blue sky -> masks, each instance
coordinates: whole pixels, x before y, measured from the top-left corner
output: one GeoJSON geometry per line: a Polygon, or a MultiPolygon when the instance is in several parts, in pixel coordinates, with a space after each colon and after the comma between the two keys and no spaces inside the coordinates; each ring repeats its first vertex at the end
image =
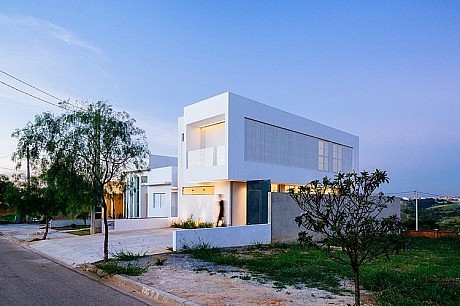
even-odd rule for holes
{"type": "MultiPolygon", "coordinates": [[[[176,155],[176,122],[184,106],[223,92],[229,91],[357,135],[360,139],[360,168],[364,170],[383,169],[388,171],[391,183],[383,188],[387,193],[418,190],[428,193],[460,195],[460,136],[458,124],[460,117],[460,1],[134,1],[39,1],[1,0],[0,5],[0,69],[63,99],[92,101],[106,100],[118,109],[128,111],[147,132],[152,153],[176,155]]],[[[60,112],[57,108],[19,93],[0,83],[0,173],[14,167],[7,156],[14,151],[16,141],[9,136],[15,128],[21,128],[37,114],[46,111],[60,112]]],[[[54,103],[52,98],[37,92],[0,73],[1,81],[35,94],[54,103]]]]}

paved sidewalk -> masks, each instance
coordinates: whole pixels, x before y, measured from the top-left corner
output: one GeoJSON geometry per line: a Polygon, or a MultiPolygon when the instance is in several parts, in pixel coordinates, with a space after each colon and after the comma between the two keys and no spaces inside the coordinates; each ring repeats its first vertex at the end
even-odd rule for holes
{"type": "MultiPolygon", "coordinates": [[[[61,261],[69,265],[76,266],[85,263],[95,262],[103,259],[103,245],[104,235],[100,234],[83,236],[79,236],[50,229],[47,240],[29,242],[35,238],[39,238],[43,235],[44,231],[39,224],[7,224],[5,225],[0,225],[0,233],[1,233],[23,243],[27,243],[30,248],[36,250],[61,261]]],[[[137,231],[117,232],[109,232],[109,255],[123,250],[133,252],[152,254],[158,254],[167,252],[167,248],[172,246],[173,232],[173,228],[164,228],[162,229],[157,229],[137,231]]]]}
{"type": "MultiPolygon", "coordinates": [[[[128,277],[117,275],[106,278],[117,285],[126,288],[131,292],[138,292],[150,298],[157,303],[168,305],[255,305],[308,305],[312,306],[335,305],[345,305],[352,304],[353,296],[333,296],[331,293],[316,289],[300,289],[293,287],[281,291],[275,288],[269,283],[260,283],[256,280],[248,281],[239,276],[247,276],[247,272],[243,271],[241,275],[233,277],[229,271],[219,273],[197,270],[195,265],[182,262],[170,258],[164,266],[152,266],[146,274],[139,277],[128,277]]],[[[51,230],[47,240],[27,242],[42,235],[44,230],[37,224],[13,224],[11,225],[0,225],[0,232],[5,236],[25,244],[30,248],[66,264],[74,269],[79,266],[84,270],[98,273],[94,266],[83,264],[102,260],[103,235],[78,236],[51,230]]],[[[168,252],[167,248],[172,246],[173,234],[174,229],[170,228],[160,229],[109,233],[109,252],[113,253],[121,250],[151,254],[158,254],[168,252]]],[[[199,263],[199,269],[204,264],[199,263]]]]}

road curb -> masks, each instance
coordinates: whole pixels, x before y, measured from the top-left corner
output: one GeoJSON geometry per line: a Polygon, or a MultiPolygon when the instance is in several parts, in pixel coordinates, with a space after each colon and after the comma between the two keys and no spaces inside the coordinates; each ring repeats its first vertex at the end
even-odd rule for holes
{"type": "Polygon", "coordinates": [[[15,243],[24,247],[28,247],[30,242],[31,241],[26,240],[22,240],[17,238],[14,236],[4,232],[0,232],[0,236],[14,243],[15,243]]]}
{"type": "Polygon", "coordinates": [[[178,305],[201,306],[189,300],[176,296],[172,294],[159,289],[141,283],[123,276],[119,275],[108,275],[98,268],[91,264],[83,264],[78,266],[83,270],[104,278],[114,283],[137,291],[151,299],[156,302],[161,303],[166,305],[170,305],[174,306],[178,305]]]}

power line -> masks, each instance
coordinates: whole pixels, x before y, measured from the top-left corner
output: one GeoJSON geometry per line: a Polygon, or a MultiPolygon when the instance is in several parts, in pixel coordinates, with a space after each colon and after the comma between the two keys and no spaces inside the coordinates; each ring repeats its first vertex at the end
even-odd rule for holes
{"type": "Polygon", "coordinates": [[[48,104],[55,106],[55,107],[64,108],[64,107],[41,98],[24,91],[6,83],[2,81],[0,81],[0,83],[17,91],[27,95],[31,97],[41,101],[48,104]]]}
{"type": "Polygon", "coordinates": [[[45,103],[67,110],[72,110],[67,108],[65,105],[68,105],[74,108],[81,109],[83,109],[81,107],[70,103],[70,102],[64,100],[39,88],[8,73],[1,69],[0,68],[0,73],[2,73],[13,79],[34,89],[44,94],[57,100],[63,104],[57,104],[44,99],[23,90],[17,88],[13,86],[2,81],[0,81],[2,84],[8,87],[38,100],[45,103]]]}
{"type": "MultiPolygon", "coordinates": [[[[403,191],[405,192],[400,192],[386,193],[386,195],[394,195],[398,196],[405,195],[412,195],[417,191],[403,191]]],[[[433,197],[440,197],[443,195],[430,193],[419,191],[418,192],[419,197],[421,195],[423,195],[433,197]]]]}
{"type": "Polygon", "coordinates": [[[434,194],[423,192],[419,192],[419,194],[421,194],[429,196],[434,196],[438,197],[443,196],[438,194],[434,194]]]}
{"type": "Polygon", "coordinates": [[[0,69],[0,72],[22,83],[26,85],[31,87],[36,90],[53,98],[59,101],[64,101],[64,100],[57,97],[42,90],[20,79],[15,77],[8,73],[0,69]]]}
{"type": "Polygon", "coordinates": [[[400,192],[386,193],[386,195],[397,195],[408,194],[412,194],[415,192],[413,191],[403,191],[405,192],[400,192]]]}

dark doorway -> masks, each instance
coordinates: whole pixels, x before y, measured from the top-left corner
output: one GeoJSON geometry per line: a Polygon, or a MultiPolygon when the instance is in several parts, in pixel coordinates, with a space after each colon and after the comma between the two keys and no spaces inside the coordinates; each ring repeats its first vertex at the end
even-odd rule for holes
{"type": "Polygon", "coordinates": [[[268,224],[268,194],[270,191],[270,180],[259,180],[255,181],[247,181],[247,225],[256,224],[268,224]]]}

